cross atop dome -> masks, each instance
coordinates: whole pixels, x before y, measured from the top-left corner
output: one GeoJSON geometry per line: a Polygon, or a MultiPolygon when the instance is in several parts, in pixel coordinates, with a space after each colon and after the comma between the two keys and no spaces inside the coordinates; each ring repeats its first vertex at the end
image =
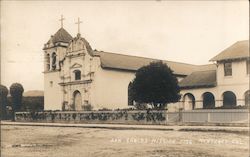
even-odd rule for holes
{"type": "Polygon", "coordinates": [[[81,19],[78,17],[78,20],[75,24],[79,25],[78,26],[78,33],[80,36],[80,24],[83,22],[79,20],[81,19]]]}
{"type": "Polygon", "coordinates": [[[63,28],[63,20],[65,20],[65,17],[64,19],[63,15],[60,16],[62,17],[58,20],[61,21],[61,28],[63,28]]]}

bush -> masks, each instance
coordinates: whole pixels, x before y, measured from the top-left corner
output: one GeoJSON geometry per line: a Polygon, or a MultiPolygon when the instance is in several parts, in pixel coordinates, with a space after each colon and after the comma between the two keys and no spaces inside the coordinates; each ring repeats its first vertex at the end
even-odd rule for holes
{"type": "Polygon", "coordinates": [[[105,108],[100,108],[102,109],[98,109],[98,111],[113,111],[111,109],[105,108]]]}
{"type": "Polygon", "coordinates": [[[140,104],[139,103],[135,103],[135,105],[134,105],[137,110],[144,110],[148,109],[148,105],[144,103],[140,104]]]}
{"type": "Polygon", "coordinates": [[[6,117],[6,110],[7,102],[8,88],[6,86],[0,85],[0,111],[1,119],[5,119],[6,117]]]}
{"type": "Polygon", "coordinates": [[[44,109],[44,97],[42,96],[38,96],[36,97],[23,97],[23,101],[22,104],[23,104],[21,108],[21,111],[43,111],[44,109]]]}
{"type": "Polygon", "coordinates": [[[83,110],[88,111],[89,111],[93,110],[93,106],[90,104],[86,104],[88,105],[83,105],[83,110]]]}
{"type": "MultiPolygon", "coordinates": [[[[43,111],[44,109],[44,97],[42,96],[37,96],[33,97],[23,97],[22,101],[22,105],[20,109],[20,111],[43,111]]],[[[12,102],[12,101],[11,97],[8,97],[8,106],[11,106],[12,102]]]]}
{"type": "Polygon", "coordinates": [[[24,89],[22,85],[18,83],[13,83],[10,87],[10,92],[12,100],[12,109],[15,113],[15,111],[19,111],[21,109],[22,105],[22,100],[23,96],[22,95],[24,91],[24,89]]]}
{"type": "Polygon", "coordinates": [[[68,102],[67,101],[63,101],[62,104],[62,111],[66,111],[68,107],[68,102]]]}

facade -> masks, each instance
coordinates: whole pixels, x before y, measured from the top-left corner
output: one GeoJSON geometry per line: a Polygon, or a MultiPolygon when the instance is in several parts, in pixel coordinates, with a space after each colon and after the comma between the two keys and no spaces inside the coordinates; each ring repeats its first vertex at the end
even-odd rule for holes
{"type": "MultiPolygon", "coordinates": [[[[108,108],[109,109],[126,108],[130,107],[129,96],[129,84],[134,79],[136,70],[141,67],[148,64],[153,61],[157,61],[154,59],[124,55],[120,54],[93,50],[87,40],[82,37],[79,33],[73,38],[64,28],[60,28],[50,39],[44,46],[44,82],[45,110],[83,110],[90,105],[96,109],[108,108]]],[[[223,77],[223,64],[229,62],[219,59],[218,61],[215,57],[216,64],[204,65],[195,65],[169,61],[162,61],[165,63],[171,68],[178,79],[182,88],[181,94],[183,95],[181,102],[170,105],[171,106],[176,106],[173,108],[181,108],[188,109],[201,108],[204,106],[196,101],[200,93],[211,92],[215,96],[216,94],[215,100],[221,100],[219,96],[224,90],[231,91],[237,87],[236,95],[244,94],[244,92],[248,91],[248,82],[247,75],[241,75],[237,74],[237,70],[233,70],[233,76],[231,76],[231,80],[223,77]],[[205,73],[209,77],[204,79],[208,79],[205,85],[191,86],[187,86],[188,79],[192,76],[200,75],[201,73],[205,73]],[[240,80],[234,78],[238,76],[244,77],[244,82],[240,83],[236,83],[240,80]]],[[[232,60],[232,68],[240,68],[249,57],[243,57],[243,58],[232,60]]],[[[244,102],[242,97],[239,101],[244,102]]],[[[237,105],[239,104],[237,99],[237,105]]],[[[223,103],[217,103],[220,105],[223,103]]]]}

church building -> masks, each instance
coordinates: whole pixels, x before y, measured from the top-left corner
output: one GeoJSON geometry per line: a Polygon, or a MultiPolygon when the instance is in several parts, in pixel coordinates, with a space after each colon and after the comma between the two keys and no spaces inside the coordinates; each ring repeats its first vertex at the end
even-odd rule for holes
{"type": "MultiPolygon", "coordinates": [[[[129,96],[130,82],[134,79],[136,70],[143,66],[148,64],[153,61],[158,61],[155,59],[125,55],[121,54],[94,50],[85,38],[83,38],[79,31],[76,37],[72,37],[62,26],[49,40],[44,46],[44,84],[45,110],[84,110],[85,106],[90,105],[95,109],[100,109],[105,108],[109,109],[128,108],[133,104],[129,96]]],[[[239,41],[210,60],[215,63],[206,65],[197,65],[163,60],[173,71],[179,82],[182,97],[179,102],[169,105],[170,109],[177,109],[182,108],[186,110],[190,110],[198,108],[212,108],[216,106],[227,105],[244,105],[250,102],[245,100],[249,98],[249,56],[248,41],[239,41]]]]}

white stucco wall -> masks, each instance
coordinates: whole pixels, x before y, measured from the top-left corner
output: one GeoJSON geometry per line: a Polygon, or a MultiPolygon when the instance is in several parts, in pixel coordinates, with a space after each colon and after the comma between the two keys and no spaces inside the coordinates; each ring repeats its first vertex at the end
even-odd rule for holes
{"type": "Polygon", "coordinates": [[[190,108],[187,103],[184,103],[184,95],[188,93],[191,93],[195,98],[195,108],[203,108],[203,93],[208,92],[212,93],[215,99],[215,107],[219,107],[223,105],[223,93],[227,91],[230,91],[234,93],[236,97],[237,101],[237,105],[241,105],[241,106],[245,105],[245,94],[249,89],[249,74],[247,74],[246,65],[246,60],[243,60],[239,61],[233,61],[232,64],[232,76],[224,76],[224,67],[223,63],[221,63],[217,64],[217,86],[212,88],[202,88],[186,89],[182,89],[180,93],[181,93],[182,97],[179,103],[169,104],[169,109],[172,110],[177,110],[178,108],[182,108],[185,110],[189,110],[190,108]]]}
{"type": "Polygon", "coordinates": [[[244,95],[247,90],[249,90],[249,74],[247,74],[246,65],[246,60],[242,60],[238,61],[233,61],[232,64],[232,76],[224,76],[224,67],[223,63],[219,63],[218,65],[217,72],[217,80],[218,96],[219,98],[218,99],[222,100],[223,97],[222,96],[224,92],[228,91],[232,91],[236,96],[237,101],[237,105],[245,105],[244,99],[244,95]]]}
{"type": "MultiPolygon", "coordinates": [[[[94,109],[106,108],[110,109],[125,108],[129,108],[128,103],[128,86],[131,81],[135,78],[135,72],[128,71],[115,69],[106,69],[101,67],[100,58],[98,57],[94,57],[93,59],[94,65],[93,63],[95,74],[94,72],[93,82],[91,86],[91,103],[96,108],[94,109]]],[[[183,77],[179,77],[176,79],[181,80],[182,78],[183,77]]]]}
{"type": "Polygon", "coordinates": [[[128,87],[129,83],[133,80],[134,76],[134,72],[133,72],[114,70],[103,69],[99,66],[96,71],[94,75],[93,85],[92,100],[92,104],[93,104],[95,108],[107,108],[111,109],[124,108],[128,108],[128,87]]]}
{"type": "Polygon", "coordinates": [[[44,60],[44,102],[44,109],[47,110],[61,110],[62,108],[62,89],[60,85],[58,83],[62,82],[61,81],[60,73],[59,68],[59,61],[63,59],[66,52],[66,48],[64,47],[54,47],[44,50],[45,57],[48,53],[50,56],[50,67],[49,71],[46,67],[47,62],[48,61],[44,60]],[[56,52],[56,69],[54,70],[52,70],[52,53],[56,52]]]}
{"type": "Polygon", "coordinates": [[[58,84],[60,81],[59,72],[49,72],[44,74],[44,109],[47,110],[61,110],[62,98],[62,93],[61,88],[58,84]]]}
{"type": "Polygon", "coordinates": [[[242,60],[238,61],[233,61],[232,64],[232,76],[224,76],[224,67],[223,63],[218,63],[217,66],[217,82],[218,86],[223,86],[245,84],[249,83],[249,74],[247,74],[246,67],[246,60],[242,60]]]}

